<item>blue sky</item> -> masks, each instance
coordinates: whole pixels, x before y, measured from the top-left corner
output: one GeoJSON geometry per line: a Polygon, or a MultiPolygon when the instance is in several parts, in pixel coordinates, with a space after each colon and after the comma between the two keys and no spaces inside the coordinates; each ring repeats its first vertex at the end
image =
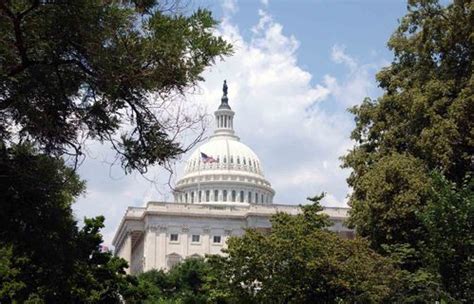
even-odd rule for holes
{"type": "MultiPolygon", "coordinates": [[[[276,190],[275,203],[292,204],[304,203],[306,198],[325,191],[327,195],[324,204],[331,206],[345,206],[349,190],[345,182],[350,171],[341,169],[339,157],[354,145],[349,138],[353,125],[353,118],[345,109],[361,102],[365,96],[376,97],[381,93],[375,82],[375,73],[391,62],[392,55],[385,45],[406,10],[406,2],[386,0],[372,1],[219,1],[200,1],[192,4],[210,9],[221,22],[217,32],[235,45],[235,55],[217,63],[203,74],[206,81],[200,84],[198,90],[183,103],[188,112],[212,113],[219,104],[223,79],[227,79],[229,86],[229,101],[236,114],[234,125],[241,140],[252,148],[260,157],[266,177],[276,190]]],[[[87,194],[79,199],[74,208],[77,219],[102,214],[106,216],[105,241],[109,244],[127,206],[143,206],[149,200],[172,200],[167,182],[169,174],[158,167],[151,169],[146,179],[137,174],[125,176],[119,166],[111,166],[113,155],[107,146],[93,144],[89,147],[88,157],[78,172],[87,182],[87,194]]],[[[170,178],[173,183],[179,178],[187,155],[183,155],[174,165],[175,174],[170,178]]],[[[179,138],[185,143],[192,140],[193,134],[188,133],[179,138]]],[[[210,121],[206,135],[212,132],[214,122],[210,121]]]]}

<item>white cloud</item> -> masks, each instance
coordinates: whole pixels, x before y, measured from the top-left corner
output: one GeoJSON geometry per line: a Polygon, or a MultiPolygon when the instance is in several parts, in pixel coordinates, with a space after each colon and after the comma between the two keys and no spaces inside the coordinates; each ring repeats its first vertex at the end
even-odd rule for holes
{"type": "Polygon", "coordinates": [[[222,7],[225,15],[228,16],[235,14],[238,11],[237,0],[226,0],[222,1],[222,7]]]}
{"type": "Polygon", "coordinates": [[[352,72],[357,69],[358,65],[355,59],[345,53],[345,46],[338,45],[334,45],[331,50],[331,58],[334,62],[339,63],[343,63],[347,65],[351,70],[352,72]]]}
{"type": "MultiPolygon", "coordinates": [[[[332,48],[330,56],[334,63],[344,65],[348,70],[346,76],[339,78],[326,73],[321,83],[315,83],[312,73],[302,68],[298,63],[297,53],[300,43],[294,36],[285,34],[283,25],[275,21],[269,13],[263,10],[258,11],[260,20],[252,29],[250,39],[244,39],[231,17],[238,9],[235,1],[224,1],[223,6],[227,13],[217,31],[234,45],[235,55],[206,70],[204,77],[206,81],[200,85],[199,94],[189,96],[190,104],[202,106],[212,113],[220,101],[223,80],[227,79],[229,87],[229,103],[236,113],[234,125],[242,141],[254,149],[261,159],[266,177],[273,185],[277,193],[275,203],[299,204],[305,202],[307,197],[327,191],[324,203],[331,206],[345,206],[348,189],[345,180],[349,171],[341,169],[339,157],[345,154],[352,144],[348,137],[353,126],[352,117],[344,110],[349,106],[359,103],[364,97],[374,92],[373,71],[378,65],[369,64],[363,65],[347,53],[345,48],[337,45],[332,48]]],[[[79,173],[88,180],[88,196],[77,203],[75,207],[78,216],[98,214],[104,214],[107,220],[104,236],[108,245],[127,206],[142,206],[148,200],[171,200],[170,189],[165,185],[166,173],[155,167],[149,176],[159,176],[158,185],[154,185],[136,175],[110,179],[107,166],[102,161],[108,155],[88,160],[79,173]]],[[[112,172],[118,174],[120,167],[112,172]]]]}

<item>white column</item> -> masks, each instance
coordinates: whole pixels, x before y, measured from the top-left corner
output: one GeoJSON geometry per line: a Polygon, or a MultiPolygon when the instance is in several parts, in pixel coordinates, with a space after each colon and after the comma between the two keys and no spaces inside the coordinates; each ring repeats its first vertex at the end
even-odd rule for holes
{"type": "Polygon", "coordinates": [[[129,267],[125,270],[127,274],[130,274],[131,265],[132,261],[131,262],[132,253],[131,255],[132,245],[132,239],[131,232],[127,230],[125,238],[119,251],[117,255],[122,258],[128,262],[129,267]]]}
{"type": "Polygon", "coordinates": [[[183,226],[181,235],[182,249],[182,253],[183,259],[187,257],[188,257],[189,251],[189,229],[188,227],[184,227],[183,226]]]}
{"type": "Polygon", "coordinates": [[[145,243],[144,254],[145,260],[144,271],[147,271],[156,268],[157,245],[157,236],[156,238],[157,232],[157,228],[153,226],[147,229],[145,237],[145,243]]]}
{"type": "Polygon", "coordinates": [[[157,235],[157,239],[156,264],[156,268],[159,269],[165,269],[166,267],[166,255],[168,254],[167,249],[167,241],[166,239],[167,229],[164,225],[159,228],[159,232],[157,235]]]}
{"type": "Polygon", "coordinates": [[[206,229],[203,229],[203,240],[204,249],[206,254],[210,254],[210,235],[211,230],[208,228],[204,228],[206,229]]]}

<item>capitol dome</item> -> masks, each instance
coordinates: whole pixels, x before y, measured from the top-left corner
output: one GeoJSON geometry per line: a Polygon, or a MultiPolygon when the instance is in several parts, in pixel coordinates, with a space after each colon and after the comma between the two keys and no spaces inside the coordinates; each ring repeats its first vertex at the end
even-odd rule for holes
{"type": "Polygon", "coordinates": [[[240,142],[240,138],[234,134],[233,123],[234,113],[228,103],[227,86],[224,81],[223,94],[219,108],[215,111],[216,129],[208,141],[196,149],[187,160],[183,177],[177,182],[174,193],[176,202],[185,203],[226,204],[234,205],[251,204],[272,204],[275,192],[268,181],[264,178],[261,162],[253,150],[246,145],[240,142]]]}

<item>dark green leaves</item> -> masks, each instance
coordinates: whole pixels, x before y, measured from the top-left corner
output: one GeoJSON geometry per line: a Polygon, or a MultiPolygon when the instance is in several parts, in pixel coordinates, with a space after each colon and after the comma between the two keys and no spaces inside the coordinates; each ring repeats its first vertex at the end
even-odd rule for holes
{"type": "Polygon", "coordinates": [[[219,37],[215,37],[212,32],[217,23],[209,11],[199,10],[189,16],[180,14],[178,9],[166,12],[154,1],[107,1],[85,0],[81,1],[42,2],[16,1],[0,4],[0,131],[12,143],[29,138],[42,151],[60,156],[73,148],[75,155],[81,155],[83,138],[92,138],[111,142],[121,158],[122,163],[127,172],[136,169],[144,173],[149,165],[160,164],[184,151],[163,124],[162,115],[167,109],[163,102],[182,94],[202,80],[201,73],[218,58],[231,53],[231,46],[219,37]],[[128,133],[120,138],[125,129],[128,133]]]}

